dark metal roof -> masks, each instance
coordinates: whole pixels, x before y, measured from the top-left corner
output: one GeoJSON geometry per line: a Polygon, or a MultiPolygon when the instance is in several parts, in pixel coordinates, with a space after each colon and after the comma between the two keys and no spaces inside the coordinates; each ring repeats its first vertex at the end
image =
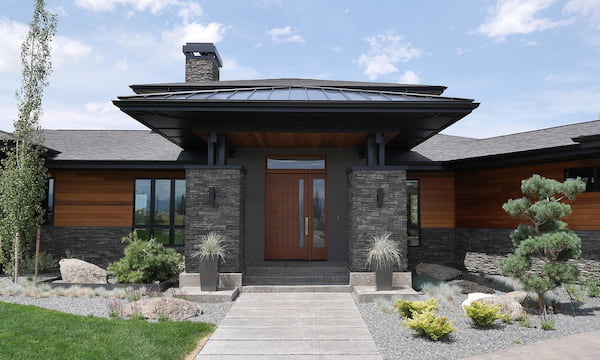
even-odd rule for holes
{"type": "Polygon", "coordinates": [[[155,93],[126,96],[119,96],[120,100],[131,99],[181,100],[193,100],[198,101],[202,100],[211,101],[221,100],[228,101],[323,101],[331,102],[336,101],[396,102],[401,101],[411,102],[422,101],[473,101],[473,100],[419,94],[374,90],[295,85],[291,86],[281,86],[246,88],[217,89],[173,92],[155,93]]]}
{"type": "Polygon", "coordinates": [[[202,90],[123,96],[112,102],[123,111],[150,128],[186,149],[204,146],[198,134],[215,131],[223,133],[232,132],[262,132],[277,133],[284,132],[307,133],[331,132],[354,133],[371,133],[378,132],[399,134],[387,144],[407,149],[411,148],[467,115],[479,105],[472,100],[428,95],[396,92],[296,85],[296,86],[202,90]]]}
{"type": "Polygon", "coordinates": [[[424,94],[440,95],[446,90],[445,86],[410,84],[371,82],[328,80],[288,78],[272,79],[222,81],[207,81],[191,83],[190,82],[145,84],[129,85],[136,94],[163,92],[169,92],[216,89],[247,88],[276,87],[283,86],[332,87],[337,88],[400,92],[424,94]]]}

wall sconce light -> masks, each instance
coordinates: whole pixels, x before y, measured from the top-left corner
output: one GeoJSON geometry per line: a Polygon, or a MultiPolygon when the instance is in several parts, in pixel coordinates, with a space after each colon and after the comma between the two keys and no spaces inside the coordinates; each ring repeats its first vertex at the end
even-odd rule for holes
{"type": "Polygon", "coordinates": [[[215,207],[216,203],[216,188],[214,187],[209,187],[208,201],[208,205],[211,207],[215,207]]]}
{"type": "Polygon", "coordinates": [[[384,195],[383,188],[378,188],[377,191],[377,206],[380,208],[384,207],[383,206],[384,195]]]}

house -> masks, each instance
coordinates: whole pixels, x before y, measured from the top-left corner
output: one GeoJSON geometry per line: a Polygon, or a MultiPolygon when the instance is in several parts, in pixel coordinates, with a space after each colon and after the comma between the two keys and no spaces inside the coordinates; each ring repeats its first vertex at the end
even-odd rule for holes
{"type": "Polygon", "coordinates": [[[123,255],[120,239],[134,229],[143,237],[153,237],[164,244],[186,254],[186,273],[198,273],[198,263],[188,258],[201,235],[213,230],[225,236],[230,254],[219,271],[242,274],[254,264],[278,260],[342,264],[354,272],[364,271],[369,236],[390,230],[406,260],[397,270],[413,269],[418,262],[431,262],[461,267],[468,252],[504,254],[513,250],[508,234],[518,224],[500,209],[506,199],[520,196],[520,181],[535,173],[560,180],[580,176],[587,180],[589,190],[578,197],[573,214],[566,220],[583,239],[585,261],[592,269],[600,258],[600,187],[597,180],[600,167],[600,120],[486,139],[476,139],[438,134],[442,130],[470,114],[478,105],[474,100],[442,96],[446,87],[438,86],[302,79],[276,79],[233,81],[219,81],[220,56],[213,44],[189,43],[184,46],[186,82],[131,85],[134,95],[118,97],[113,103],[125,113],[148,127],[148,131],[111,130],[45,130],[45,146],[58,152],[47,162],[51,174],[48,224],[43,229],[43,248],[61,257],[67,251],[103,266],[123,255]]]}

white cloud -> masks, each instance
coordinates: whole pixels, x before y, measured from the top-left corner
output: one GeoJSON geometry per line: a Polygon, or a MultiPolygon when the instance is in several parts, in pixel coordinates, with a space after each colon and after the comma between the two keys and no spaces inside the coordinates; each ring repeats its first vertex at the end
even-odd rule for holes
{"type": "Polygon", "coordinates": [[[394,64],[400,62],[407,62],[412,59],[419,57],[423,54],[423,50],[413,47],[410,43],[406,42],[403,36],[395,34],[392,30],[388,32],[369,37],[365,39],[369,44],[370,48],[368,52],[361,54],[357,63],[365,68],[364,73],[372,80],[377,79],[379,76],[399,71],[394,64]]]}
{"type": "Polygon", "coordinates": [[[254,79],[258,78],[258,72],[256,69],[238,64],[235,59],[229,57],[229,59],[225,59],[223,65],[221,72],[220,71],[221,77],[220,75],[221,80],[229,80],[227,79],[235,80],[254,79]]]}
{"type": "MultiPolygon", "coordinates": [[[[4,18],[0,18],[0,72],[5,71],[12,71],[20,68],[20,48],[28,30],[28,26],[19,22],[4,18]]],[[[55,66],[59,67],[69,60],[82,58],[86,56],[91,52],[91,48],[79,41],[62,36],[55,36],[52,45],[52,61],[55,66]]]]}
{"type": "Polygon", "coordinates": [[[188,42],[208,42],[217,43],[222,41],[226,32],[229,27],[225,26],[220,23],[213,22],[206,25],[195,23],[184,24],[162,33],[162,39],[167,45],[171,45],[179,47],[188,42]]]}
{"type": "Polygon", "coordinates": [[[600,1],[596,0],[571,0],[564,6],[564,12],[567,14],[572,14],[587,17],[589,17],[589,20],[593,27],[600,28],[600,1]]]}
{"type": "Polygon", "coordinates": [[[114,63],[114,68],[118,70],[127,70],[129,67],[128,59],[126,58],[122,58],[114,63]]]}
{"type": "Polygon", "coordinates": [[[185,22],[183,23],[187,23],[191,20],[190,19],[196,16],[201,16],[203,15],[203,11],[201,7],[198,3],[191,1],[190,1],[183,5],[182,5],[178,12],[178,16],[185,22]]]}
{"type": "Polygon", "coordinates": [[[504,41],[506,36],[514,34],[527,34],[532,32],[541,31],[572,23],[572,19],[554,20],[539,16],[539,12],[551,6],[556,0],[498,0],[495,7],[489,9],[489,16],[487,22],[479,26],[477,32],[495,39],[500,42],[504,41]]]}
{"type": "Polygon", "coordinates": [[[332,50],[337,53],[339,53],[343,52],[343,48],[338,46],[337,46],[332,49],[332,50]]]}
{"type": "Polygon", "coordinates": [[[75,106],[68,104],[49,104],[44,107],[44,113],[40,124],[47,129],[145,129],[145,127],[135,120],[122,112],[110,102],[90,102],[80,106],[75,106]]]}
{"type": "Polygon", "coordinates": [[[419,84],[421,80],[418,74],[413,71],[409,70],[406,70],[399,80],[399,83],[404,84],[419,84]]]}
{"type": "Polygon", "coordinates": [[[131,7],[139,11],[149,11],[154,14],[169,6],[176,5],[181,5],[181,2],[177,0],[75,0],[75,4],[80,7],[96,12],[109,11],[113,11],[118,6],[122,6],[131,7]]]}
{"type": "Polygon", "coordinates": [[[25,24],[5,18],[0,18],[0,72],[18,69],[20,65],[20,46],[29,28],[25,24]]]}
{"type": "Polygon", "coordinates": [[[276,44],[285,43],[291,42],[304,43],[305,41],[303,37],[299,35],[294,33],[291,26],[287,26],[280,28],[273,28],[265,33],[270,36],[271,40],[276,44]]]}
{"type": "Polygon", "coordinates": [[[467,53],[473,51],[469,48],[455,48],[455,52],[457,56],[461,56],[467,53]]]}

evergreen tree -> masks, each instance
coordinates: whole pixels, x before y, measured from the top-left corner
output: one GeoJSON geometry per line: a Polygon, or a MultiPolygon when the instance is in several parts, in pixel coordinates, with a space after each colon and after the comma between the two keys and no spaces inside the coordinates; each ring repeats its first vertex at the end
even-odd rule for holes
{"type": "Polygon", "coordinates": [[[0,264],[5,272],[14,275],[15,282],[18,277],[19,260],[34,238],[37,228],[42,224],[44,216],[42,205],[45,195],[47,176],[43,155],[43,137],[39,122],[42,112],[42,100],[44,88],[48,85],[48,78],[52,70],[50,55],[50,44],[56,32],[56,16],[45,9],[45,0],[36,0],[28,34],[21,45],[22,77],[21,87],[16,93],[18,104],[18,116],[14,123],[14,141],[6,142],[2,150],[5,154],[0,175],[0,237],[2,241],[0,255],[0,264]]]}
{"type": "Polygon", "coordinates": [[[563,199],[575,200],[575,195],[585,191],[586,184],[580,179],[562,182],[534,175],[530,178],[522,181],[521,189],[525,196],[519,199],[510,199],[503,205],[503,209],[513,217],[526,221],[529,224],[520,224],[517,229],[512,232],[511,238],[516,250],[508,258],[501,262],[500,267],[503,274],[517,279],[523,283],[525,290],[535,292],[538,296],[540,311],[544,314],[545,309],[544,294],[548,291],[560,286],[564,283],[576,280],[578,276],[578,270],[574,265],[566,264],[568,259],[579,259],[581,255],[581,240],[575,233],[567,228],[567,224],[560,219],[571,214],[572,210],[570,205],[562,202],[563,199]],[[543,262],[541,268],[534,268],[532,261],[535,257],[543,262]]]}

